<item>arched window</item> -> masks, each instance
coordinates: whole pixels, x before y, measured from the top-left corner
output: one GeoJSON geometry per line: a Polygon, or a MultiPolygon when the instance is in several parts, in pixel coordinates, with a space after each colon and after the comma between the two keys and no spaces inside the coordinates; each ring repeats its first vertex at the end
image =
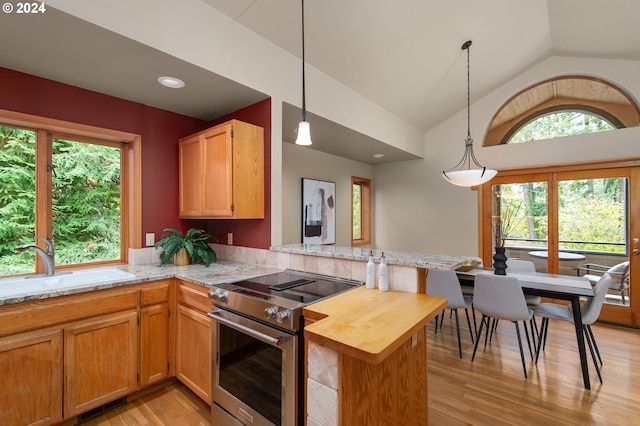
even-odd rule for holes
{"type": "Polygon", "coordinates": [[[579,76],[563,76],[539,83],[515,95],[504,104],[494,116],[487,130],[483,145],[488,146],[588,133],[640,125],[640,111],[629,95],[611,83],[591,77],[579,76]],[[541,124],[547,125],[547,131],[540,131],[541,124]],[[568,125],[566,120],[572,121],[576,125],[568,125]],[[539,127],[538,131],[531,128],[539,127]],[[557,127],[563,128],[560,132],[557,127]]]}
{"type": "Polygon", "coordinates": [[[616,128],[610,121],[591,113],[579,111],[559,111],[538,116],[515,131],[512,135],[506,142],[508,144],[555,138],[559,137],[570,136],[614,130],[616,128]]]}

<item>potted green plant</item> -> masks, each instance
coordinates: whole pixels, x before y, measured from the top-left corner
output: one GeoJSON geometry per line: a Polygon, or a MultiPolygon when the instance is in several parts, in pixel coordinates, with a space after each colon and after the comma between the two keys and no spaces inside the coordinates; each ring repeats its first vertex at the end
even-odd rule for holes
{"type": "Polygon", "coordinates": [[[161,265],[166,265],[170,260],[174,259],[174,264],[179,266],[202,262],[208,266],[213,262],[217,262],[217,256],[214,250],[208,244],[208,240],[212,239],[218,243],[219,239],[201,229],[193,228],[189,229],[186,234],[172,228],[164,228],[162,237],[154,247],[163,249],[160,255],[161,265]]]}

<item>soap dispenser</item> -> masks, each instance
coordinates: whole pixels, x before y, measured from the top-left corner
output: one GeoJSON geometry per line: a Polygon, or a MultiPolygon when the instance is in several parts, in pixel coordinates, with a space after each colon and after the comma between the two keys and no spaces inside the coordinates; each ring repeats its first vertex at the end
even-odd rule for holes
{"type": "Polygon", "coordinates": [[[389,291],[388,269],[385,256],[384,257],[384,252],[382,252],[380,260],[379,268],[378,273],[378,287],[380,291],[389,291]]]}
{"type": "Polygon", "coordinates": [[[375,272],[375,264],[372,250],[370,250],[368,261],[366,265],[366,288],[370,289],[374,289],[376,287],[375,278],[376,273],[375,272]]]}

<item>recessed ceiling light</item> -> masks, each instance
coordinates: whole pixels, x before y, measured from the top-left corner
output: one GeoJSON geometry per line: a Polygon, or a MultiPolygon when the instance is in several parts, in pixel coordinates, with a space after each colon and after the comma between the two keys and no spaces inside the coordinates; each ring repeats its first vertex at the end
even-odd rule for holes
{"type": "Polygon", "coordinates": [[[181,88],[185,86],[185,83],[181,80],[177,78],[168,76],[162,76],[157,79],[158,82],[164,86],[171,88],[181,88]]]}
{"type": "Polygon", "coordinates": [[[383,158],[384,156],[384,154],[380,153],[376,154],[374,154],[373,157],[378,159],[379,158],[383,158]]]}

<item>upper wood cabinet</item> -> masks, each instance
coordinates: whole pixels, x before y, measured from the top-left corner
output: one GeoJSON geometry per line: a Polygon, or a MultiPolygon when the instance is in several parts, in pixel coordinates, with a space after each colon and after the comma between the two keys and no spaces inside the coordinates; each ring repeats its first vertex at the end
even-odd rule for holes
{"type": "Polygon", "coordinates": [[[181,218],[213,218],[264,219],[264,130],[260,127],[236,120],[232,120],[190,136],[180,139],[179,148],[179,183],[180,197],[179,206],[181,218]]]}

